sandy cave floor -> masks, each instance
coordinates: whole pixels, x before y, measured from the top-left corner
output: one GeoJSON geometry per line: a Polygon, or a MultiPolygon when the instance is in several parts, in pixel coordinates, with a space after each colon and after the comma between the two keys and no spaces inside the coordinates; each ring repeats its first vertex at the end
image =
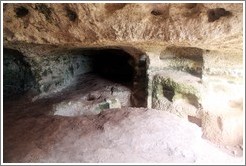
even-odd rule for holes
{"type": "MultiPolygon", "coordinates": [[[[86,115],[73,117],[53,115],[50,114],[53,105],[67,99],[76,98],[76,101],[83,90],[76,90],[76,87],[72,87],[73,91],[65,91],[52,97],[38,100],[31,102],[31,98],[27,95],[15,100],[4,100],[4,118],[3,131],[4,129],[3,148],[3,162],[56,162],[60,163],[64,162],[75,163],[99,163],[97,162],[115,163],[211,163],[230,164],[243,163],[243,157],[236,157],[227,151],[220,149],[211,143],[202,138],[201,129],[196,125],[167,112],[153,109],[125,107],[117,109],[106,110],[97,115],[86,115]]],[[[95,85],[89,89],[97,90],[101,86],[95,85]]]]}

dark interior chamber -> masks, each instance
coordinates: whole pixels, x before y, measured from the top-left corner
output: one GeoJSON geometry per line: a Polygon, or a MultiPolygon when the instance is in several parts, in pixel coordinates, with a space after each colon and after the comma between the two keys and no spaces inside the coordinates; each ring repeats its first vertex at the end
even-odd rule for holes
{"type": "Polygon", "coordinates": [[[132,57],[127,53],[122,50],[110,49],[105,49],[107,50],[102,50],[94,51],[90,52],[92,53],[91,57],[93,62],[92,65],[93,70],[92,72],[96,73],[101,76],[108,79],[118,83],[128,84],[129,86],[132,82],[134,77],[135,70],[134,72],[134,61],[132,57]]]}

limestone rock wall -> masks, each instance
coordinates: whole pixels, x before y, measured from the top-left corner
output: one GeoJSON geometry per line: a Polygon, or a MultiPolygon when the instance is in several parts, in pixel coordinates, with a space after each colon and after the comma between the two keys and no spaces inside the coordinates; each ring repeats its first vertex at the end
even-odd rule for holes
{"type": "Polygon", "coordinates": [[[25,92],[36,84],[36,80],[30,68],[30,64],[27,63],[21,53],[15,50],[9,49],[4,49],[3,52],[3,74],[4,72],[3,80],[3,93],[4,97],[9,97],[13,95],[19,95],[25,92]]]}
{"type": "Polygon", "coordinates": [[[77,75],[89,72],[92,70],[91,63],[92,65],[92,59],[87,56],[74,53],[69,55],[68,53],[59,53],[61,54],[51,56],[39,57],[34,57],[28,58],[29,64],[30,62],[32,72],[35,76],[37,83],[37,87],[40,92],[44,94],[47,93],[49,94],[55,91],[61,90],[61,89],[69,84],[74,78],[77,75]]]}
{"type": "Polygon", "coordinates": [[[81,47],[96,46],[132,46],[140,48],[144,51],[150,50],[156,51],[170,45],[198,47],[197,48],[222,51],[242,55],[243,4],[229,3],[225,4],[217,3],[177,4],[171,4],[167,3],[159,4],[137,3],[111,4],[97,3],[55,4],[12,4],[10,3],[3,6],[3,13],[4,45],[21,49],[21,45],[15,45],[19,43],[46,44],[64,46],[77,46],[81,47]]]}
{"type": "Polygon", "coordinates": [[[221,52],[204,50],[199,48],[187,47],[172,47],[172,51],[168,48],[161,52],[157,53],[147,52],[150,58],[150,62],[148,72],[147,71],[149,80],[148,85],[148,107],[157,109],[166,110],[195,123],[199,126],[201,126],[204,133],[204,137],[216,142],[228,145],[242,144],[243,140],[243,124],[245,120],[243,109],[243,96],[244,86],[243,75],[244,71],[243,66],[243,56],[233,56],[221,52]]]}

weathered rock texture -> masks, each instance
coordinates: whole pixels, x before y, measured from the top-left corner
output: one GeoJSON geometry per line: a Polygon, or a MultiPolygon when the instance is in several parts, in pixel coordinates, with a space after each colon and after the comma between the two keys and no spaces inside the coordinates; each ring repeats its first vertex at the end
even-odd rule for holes
{"type": "MultiPolygon", "coordinates": [[[[132,56],[134,60],[135,74],[133,84],[135,94],[132,100],[136,106],[144,106],[166,110],[177,114],[190,120],[194,120],[203,128],[204,136],[220,143],[236,145],[242,143],[243,107],[243,62],[243,4],[237,3],[225,4],[221,3],[175,4],[152,4],[140,3],[130,4],[126,3],[120,4],[89,3],[77,4],[3,4],[3,21],[4,47],[18,50],[28,59],[35,76],[42,74],[38,82],[44,83],[45,79],[41,77],[50,77],[48,64],[54,63],[59,65],[51,69],[58,74],[62,68],[69,78],[74,71],[74,62],[69,60],[69,65],[62,66],[64,60],[66,62],[66,55],[72,55],[68,53],[62,58],[58,56],[65,51],[84,48],[111,48],[123,50],[132,56]],[[52,59],[53,55],[57,57],[61,64],[52,59]],[[236,119],[239,123],[234,123],[229,114],[236,119]],[[240,133],[235,135],[231,131],[240,133]],[[140,105],[139,100],[145,104],[140,105]],[[38,62],[36,66],[32,62],[38,62]],[[34,70],[35,66],[40,70],[34,70]],[[44,59],[48,59],[47,64],[44,59]]],[[[38,86],[41,91],[45,91],[57,83],[38,86]]],[[[59,81],[56,85],[65,85],[60,82],[65,78],[58,75],[59,81]]],[[[82,70],[77,69],[78,73],[82,70]]]]}
{"type": "Polygon", "coordinates": [[[4,49],[3,62],[3,67],[4,75],[3,79],[4,89],[4,97],[8,97],[12,95],[16,95],[21,94],[26,91],[30,88],[34,86],[36,82],[31,70],[30,71],[30,66],[24,59],[19,52],[14,50],[4,49]]]}
{"type": "Polygon", "coordinates": [[[231,53],[242,53],[242,34],[243,4],[196,4],[192,5],[186,4],[123,4],[97,4],[86,4],[4,4],[4,44],[6,45],[15,42],[23,42],[31,44],[47,44],[85,47],[92,46],[113,46],[125,45],[137,47],[147,50],[151,48],[157,51],[156,44],[161,47],[169,45],[189,46],[212,50],[227,51],[231,53]],[[232,13],[213,21],[209,21],[210,16],[209,11],[218,8],[222,8],[232,13]],[[16,10],[27,9],[26,15],[20,16],[16,10]],[[74,17],[71,21],[70,14],[74,12],[74,17]]]}

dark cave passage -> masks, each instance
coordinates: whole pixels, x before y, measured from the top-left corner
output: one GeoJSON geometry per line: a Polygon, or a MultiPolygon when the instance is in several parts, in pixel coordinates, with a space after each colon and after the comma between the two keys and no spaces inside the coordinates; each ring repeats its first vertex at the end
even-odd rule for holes
{"type": "Polygon", "coordinates": [[[92,61],[91,66],[92,64],[92,71],[90,71],[99,75],[114,82],[121,83],[130,86],[132,86],[133,81],[135,73],[135,62],[132,56],[122,50],[112,49],[104,49],[102,50],[90,50],[90,58],[92,61]]]}
{"type": "Polygon", "coordinates": [[[65,90],[72,92],[67,92],[67,95],[62,95],[60,100],[69,98],[76,93],[82,95],[91,95],[91,92],[101,90],[103,94],[103,88],[107,86],[111,86],[111,95],[114,90],[121,89],[119,90],[118,98],[124,96],[122,88],[126,87],[131,95],[128,98],[120,99],[129,101],[127,105],[129,106],[146,107],[147,91],[147,77],[146,73],[147,63],[140,58],[139,59],[121,49],[113,49],[109,48],[105,49],[91,49],[78,49],[61,51],[53,54],[42,57],[24,57],[21,53],[16,50],[4,49],[4,94],[5,98],[11,97],[11,98],[22,95],[26,92],[31,89],[40,94],[52,95],[65,90]],[[73,89],[68,87],[74,84],[76,82],[76,88],[73,89]]]}

